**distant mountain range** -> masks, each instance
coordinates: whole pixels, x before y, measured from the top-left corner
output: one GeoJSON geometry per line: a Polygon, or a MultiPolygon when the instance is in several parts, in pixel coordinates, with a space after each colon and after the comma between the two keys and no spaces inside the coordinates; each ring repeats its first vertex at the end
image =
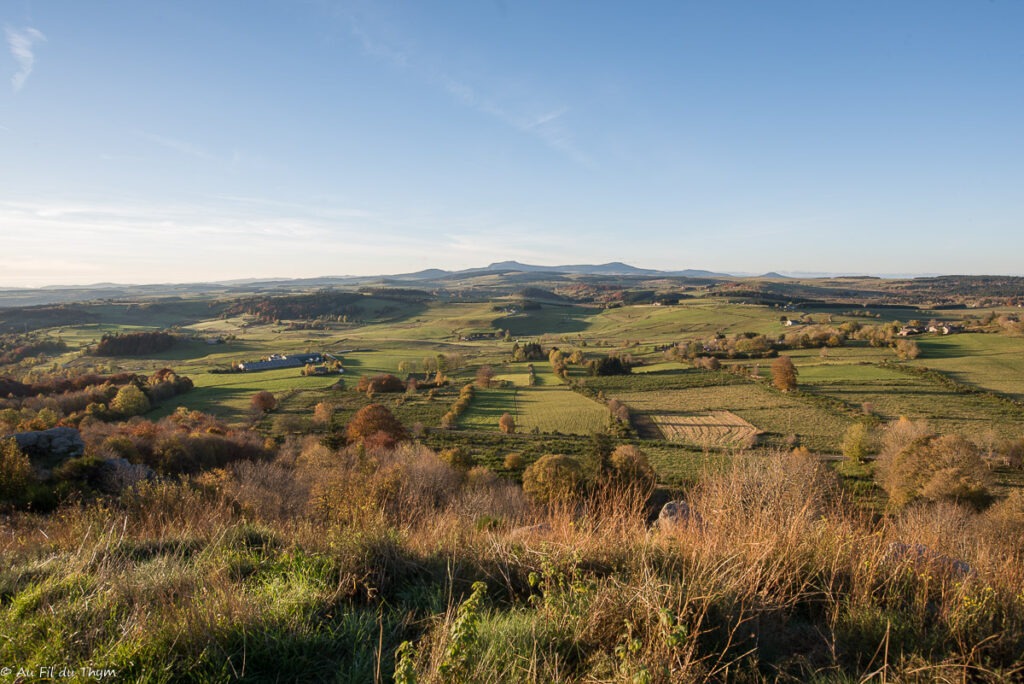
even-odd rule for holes
{"type": "Polygon", "coordinates": [[[734,277],[730,274],[691,269],[676,271],[664,271],[640,268],[620,262],[593,265],[587,264],[545,266],[521,263],[516,261],[494,262],[485,267],[457,271],[447,271],[439,269],[432,269],[391,277],[428,280],[460,275],[471,275],[491,272],[500,273],[520,272],[527,273],[542,273],[586,275],[667,277],[734,277]]]}
{"type": "MultiPolygon", "coordinates": [[[[851,274],[819,273],[791,273],[784,275],[774,271],[759,275],[747,273],[724,273],[695,269],[668,271],[640,268],[621,262],[543,266],[510,260],[492,263],[487,266],[462,270],[428,269],[412,273],[368,276],[328,276],[301,278],[256,278],[206,282],[150,284],[100,283],[76,286],[51,286],[36,288],[0,288],[0,308],[53,304],[105,299],[158,296],[192,296],[200,294],[232,295],[259,292],[277,292],[338,286],[427,287],[432,283],[442,287],[446,285],[472,286],[473,279],[490,276],[500,276],[507,283],[530,283],[539,279],[558,280],[574,276],[647,279],[668,278],[726,279],[741,278],[772,280],[837,277],[851,274]]],[[[888,278],[912,278],[920,275],[882,276],[888,278]]]]}

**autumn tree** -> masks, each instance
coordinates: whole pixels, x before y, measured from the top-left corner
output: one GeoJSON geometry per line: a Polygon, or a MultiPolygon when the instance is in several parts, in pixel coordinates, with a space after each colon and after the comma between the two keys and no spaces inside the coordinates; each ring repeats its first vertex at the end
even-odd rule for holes
{"type": "Polygon", "coordinates": [[[869,453],[870,449],[870,432],[867,424],[862,421],[858,421],[851,424],[845,433],[842,443],[842,452],[845,458],[852,462],[859,463],[863,461],[869,453]]]}
{"type": "Polygon", "coordinates": [[[901,360],[912,360],[918,358],[920,355],[920,348],[916,341],[904,339],[901,339],[896,341],[894,348],[898,358],[901,360]]]}
{"type": "Polygon", "coordinates": [[[502,432],[506,434],[514,434],[516,429],[515,421],[512,415],[506,412],[502,414],[499,420],[499,426],[502,432]]]}
{"type": "Polygon", "coordinates": [[[326,426],[330,426],[335,410],[334,405],[324,402],[319,402],[314,408],[312,419],[315,424],[326,426]]]}
{"type": "Polygon", "coordinates": [[[891,503],[896,506],[903,506],[916,500],[934,501],[947,500],[972,503],[979,506],[989,501],[992,476],[981,456],[980,450],[973,443],[958,435],[930,435],[915,440],[890,458],[876,472],[879,482],[889,495],[891,503]]]}
{"type": "Polygon", "coordinates": [[[483,365],[476,370],[476,383],[479,388],[485,389],[490,387],[494,376],[494,371],[492,367],[488,365],[483,365]]]}
{"type": "Polygon", "coordinates": [[[364,442],[368,440],[378,442],[383,446],[391,445],[408,438],[405,428],[397,418],[384,405],[373,403],[362,408],[355,414],[347,426],[346,433],[349,442],[354,443],[364,442]]]}
{"type": "Polygon", "coordinates": [[[254,412],[261,413],[267,413],[275,409],[277,405],[277,400],[271,392],[264,390],[253,395],[250,402],[251,407],[254,412]]]}
{"type": "Polygon", "coordinates": [[[123,416],[134,416],[143,414],[150,409],[151,405],[149,400],[143,391],[133,384],[128,384],[119,389],[117,393],[110,403],[110,408],[123,416]]]}
{"type": "Polygon", "coordinates": [[[773,385],[782,392],[788,392],[796,389],[797,385],[797,370],[789,357],[785,356],[780,356],[773,361],[771,366],[772,380],[773,385]]]}

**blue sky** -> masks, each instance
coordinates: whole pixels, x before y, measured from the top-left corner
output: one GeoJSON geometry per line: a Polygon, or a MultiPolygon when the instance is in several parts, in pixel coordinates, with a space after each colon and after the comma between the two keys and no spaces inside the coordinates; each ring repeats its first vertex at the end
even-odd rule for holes
{"type": "Polygon", "coordinates": [[[0,287],[113,282],[160,282],[407,272],[427,268],[468,268],[506,259],[545,264],[623,261],[647,268],[757,272],[1024,273],[1024,3],[1015,1],[643,2],[396,2],[145,0],[5,0],[0,6],[0,287]]]}

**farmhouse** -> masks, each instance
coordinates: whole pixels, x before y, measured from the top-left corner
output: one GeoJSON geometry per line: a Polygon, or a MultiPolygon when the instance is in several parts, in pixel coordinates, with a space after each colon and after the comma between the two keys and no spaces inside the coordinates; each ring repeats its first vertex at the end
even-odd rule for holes
{"type": "Polygon", "coordinates": [[[323,356],[317,353],[286,355],[274,354],[264,359],[257,361],[250,361],[240,362],[237,367],[240,371],[246,372],[288,368],[295,368],[302,367],[308,364],[316,364],[323,363],[323,356]]]}
{"type": "Polygon", "coordinates": [[[964,329],[960,326],[949,324],[943,324],[941,325],[933,325],[928,327],[928,332],[941,334],[944,335],[948,335],[961,333],[964,329]]]}

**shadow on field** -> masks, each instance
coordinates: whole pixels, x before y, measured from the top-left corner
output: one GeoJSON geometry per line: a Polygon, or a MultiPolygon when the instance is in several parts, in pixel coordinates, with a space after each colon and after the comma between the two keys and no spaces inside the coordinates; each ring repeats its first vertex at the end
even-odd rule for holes
{"type": "Polygon", "coordinates": [[[495,327],[508,330],[512,336],[533,336],[548,333],[562,333],[581,332],[588,329],[589,325],[588,318],[595,313],[591,310],[568,306],[544,305],[541,309],[510,315],[495,319],[491,324],[495,327]]]}
{"type": "Polygon", "coordinates": [[[922,351],[920,358],[926,363],[928,359],[941,359],[958,358],[964,356],[964,350],[952,340],[947,338],[933,338],[931,339],[920,339],[918,343],[922,351]]]}
{"type": "Polygon", "coordinates": [[[155,420],[171,414],[180,406],[210,414],[230,422],[241,420],[247,417],[249,413],[249,403],[252,396],[257,391],[250,388],[214,387],[196,388],[185,394],[177,396],[163,403],[146,417],[155,420]]]}
{"type": "Polygon", "coordinates": [[[489,422],[493,421],[494,428],[498,429],[498,421],[504,413],[514,414],[514,393],[517,391],[513,389],[505,390],[491,390],[479,391],[475,394],[472,405],[472,409],[475,419],[482,419],[489,422]]]}

